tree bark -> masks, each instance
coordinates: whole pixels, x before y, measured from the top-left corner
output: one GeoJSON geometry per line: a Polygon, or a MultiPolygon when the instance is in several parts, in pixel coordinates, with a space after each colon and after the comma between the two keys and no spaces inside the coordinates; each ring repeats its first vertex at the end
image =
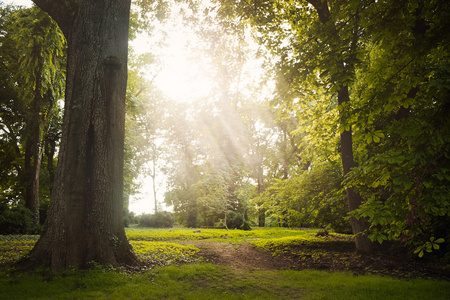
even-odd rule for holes
{"type": "MultiPolygon", "coordinates": [[[[353,234],[355,235],[355,243],[357,251],[361,253],[368,254],[372,253],[372,243],[367,236],[367,228],[365,219],[361,218],[359,220],[352,216],[350,219],[353,234]]],[[[343,172],[344,178],[349,172],[355,166],[353,152],[352,131],[351,128],[349,130],[345,130],[340,136],[342,164],[343,166],[343,172]]],[[[362,202],[362,199],[360,195],[356,193],[352,187],[345,187],[349,212],[359,208],[362,202]]],[[[350,101],[348,90],[348,86],[342,85],[338,93],[338,104],[346,103],[350,101]]]]}
{"type": "Polygon", "coordinates": [[[76,0],[71,1],[33,0],[36,4],[49,13],[61,27],[68,42],[68,53],[65,103],[62,136],[55,180],[45,230],[32,252],[29,259],[22,263],[29,268],[40,265],[48,266],[54,271],[71,267],[81,268],[88,267],[90,262],[116,266],[137,264],[137,259],[126,237],[123,225],[123,163],[126,83],[127,79],[127,56],[130,0],[98,0],[94,1],[76,0]]]}
{"type": "Polygon", "coordinates": [[[33,95],[33,99],[31,105],[31,113],[27,135],[24,166],[26,176],[25,180],[26,186],[26,198],[25,205],[32,213],[34,226],[39,226],[39,184],[41,163],[42,161],[40,137],[40,113],[43,100],[41,95],[42,85],[42,81],[43,59],[40,53],[40,45],[34,45],[33,54],[34,58],[37,59],[37,67],[34,73],[35,78],[33,95]]]}

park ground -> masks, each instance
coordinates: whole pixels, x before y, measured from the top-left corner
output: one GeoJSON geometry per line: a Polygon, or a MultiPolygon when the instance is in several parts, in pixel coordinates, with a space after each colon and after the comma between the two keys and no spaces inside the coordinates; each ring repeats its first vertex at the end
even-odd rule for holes
{"type": "Polygon", "coordinates": [[[384,297],[390,299],[450,299],[450,281],[448,264],[426,257],[420,259],[413,256],[405,249],[394,243],[378,246],[374,255],[364,256],[356,254],[351,236],[327,233],[315,230],[289,230],[276,228],[272,229],[257,229],[253,231],[200,229],[169,229],[165,230],[129,229],[127,234],[133,247],[143,263],[139,267],[119,269],[96,266],[90,270],[69,270],[55,275],[44,269],[26,273],[15,270],[12,264],[28,251],[36,240],[37,236],[2,236],[0,240],[0,299],[216,299],[380,299],[384,297]]]}

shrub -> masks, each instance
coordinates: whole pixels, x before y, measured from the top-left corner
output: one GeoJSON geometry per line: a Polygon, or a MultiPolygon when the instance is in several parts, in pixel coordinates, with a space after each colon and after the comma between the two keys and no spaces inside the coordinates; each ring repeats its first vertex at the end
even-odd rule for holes
{"type": "Polygon", "coordinates": [[[164,212],[158,212],[154,214],[143,214],[139,216],[136,217],[138,223],[140,227],[162,228],[169,228],[173,227],[174,221],[174,219],[172,213],[163,211],[164,212]]]}
{"type": "Polygon", "coordinates": [[[33,215],[31,211],[23,206],[8,207],[6,204],[2,203],[0,206],[0,226],[1,230],[0,234],[6,235],[7,234],[28,234],[35,233],[40,229],[33,226],[33,215]]]}
{"type": "Polygon", "coordinates": [[[238,229],[249,230],[251,229],[250,224],[250,222],[244,218],[244,217],[240,212],[228,211],[227,216],[227,227],[230,229],[238,229]]]}

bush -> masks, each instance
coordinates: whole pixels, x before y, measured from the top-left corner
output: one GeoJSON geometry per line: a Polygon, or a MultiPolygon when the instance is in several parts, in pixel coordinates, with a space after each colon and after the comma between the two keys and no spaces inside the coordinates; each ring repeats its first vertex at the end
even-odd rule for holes
{"type": "Polygon", "coordinates": [[[162,228],[169,228],[173,227],[174,221],[174,219],[172,213],[163,211],[164,212],[158,212],[154,214],[143,214],[139,216],[136,217],[137,222],[140,227],[162,228]]]}
{"type": "Polygon", "coordinates": [[[5,204],[3,202],[0,206],[0,226],[1,230],[0,234],[4,235],[9,234],[36,234],[40,229],[33,226],[33,215],[31,211],[23,206],[9,207],[5,204]]]}
{"type": "Polygon", "coordinates": [[[123,222],[125,227],[129,227],[131,224],[135,224],[138,223],[136,219],[135,213],[134,212],[126,211],[124,209],[123,218],[123,222]]]}
{"type": "Polygon", "coordinates": [[[316,220],[319,226],[324,227],[328,227],[332,229],[338,233],[349,234],[353,233],[349,219],[345,217],[348,215],[348,211],[347,202],[345,194],[341,193],[336,193],[332,196],[331,193],[323,199],[322,204],[317,213],[316,220]]]}
{"type": "Polygon", "coordinates": [[[230,229],[238,229],[249,230],[251,229],[250,224],[250,222],[244,218],[244,217],[240,212],[228,211],[227,216],[227,227],[230,229]]]}

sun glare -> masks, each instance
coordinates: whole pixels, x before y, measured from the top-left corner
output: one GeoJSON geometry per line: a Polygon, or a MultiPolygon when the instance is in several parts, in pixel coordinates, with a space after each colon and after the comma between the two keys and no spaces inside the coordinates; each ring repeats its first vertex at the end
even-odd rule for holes
{"type": "MultiPolygon", "coordinates": [[[[195,52],[193,47],[198,44],[198,39],[193,32],[186,27],[182,25],[181,20],[173,19],[171,24],[159,30],[165,30],[167,35],[164,42],[165,46],[160,46],[156,48],[151,46],[158,43],[158,41],[164,33],[156,31],[154,36],[141,35],[130,43],[136,53],[154,52],[158,56],[159,64],[159,69],[153,82],[159,90],[160,90],[170,99],[182,102],[188,102],[205,97],[210,93],[213,82],[211,81],[209,73],[210,66],[208,60],[204,57],[195,52]]],[[[149,77],[155,76],[155,70],[148,70],[149,77]]]]}
{"type": "MultiPolygon", "coordinates": [[[[154,53],[158,57],[159,71],[148,70],[149,79],[153,79],[153,84],[167,97],[178,102],[193,103],[197,100],[205,100],[209,97],[215,98],[212,94],[216,87],[215,76],[216,76],[213,64],[208,56],[204,54],[207,49],[201,49],[203,42],[192,30],[183,25],[181,18],[174,14],[172,18],[164,23],[161,28],[155,27],[151,37],[142,35],[135,39],[131,44],[136,54],[148,52],[154,53]],[[160,41],[164,41],[162,48],[160,41]]],[[[232,88],[245,97],[256,99],[264,95],[270,94],[274,86],[273,82],[268,81],[262,87],[259,83],[264,76],[264,71],[261,67],[262,63],[260,59],[251,58],[244,64],[241,75],[235,74],[243,80],[238,80],[232,88]]],[[[141,180],[142,186],[139,193],[131,197],[129,209],[137,214],[154,212],[153,192],[151,186],[151,178],[143,176],[141,180]]],[[[249,54],[258,52],[258,46],[252,39],[250,32],[246,32],[247,47],[249,47],[249,54]]],[[[157,191],[158,204],[163,205],[164,192],[164,183],[157,191]]]]}
{"type": "Polygon", "coordinates": [[[30,0],[2,0],[3,3],[8,5],[8,4],[21,6],[30,7],[32,6],[32,1],[30,0]]]}
{"type": "Polygon", "coordinates": [[[189,48],[188,44],[195,42],[195,36],[186,32],[181,31],[171,33],[167,54],[162,57],[164,61],[164,67],[159,75],[155,78],[155,84],[168,96],[174,100],[181,101],[191,101],[195,99],[206,97],[210,92],[212,83],[208,75],[209,64],[203,57],[197,55],[189,48]]]}

